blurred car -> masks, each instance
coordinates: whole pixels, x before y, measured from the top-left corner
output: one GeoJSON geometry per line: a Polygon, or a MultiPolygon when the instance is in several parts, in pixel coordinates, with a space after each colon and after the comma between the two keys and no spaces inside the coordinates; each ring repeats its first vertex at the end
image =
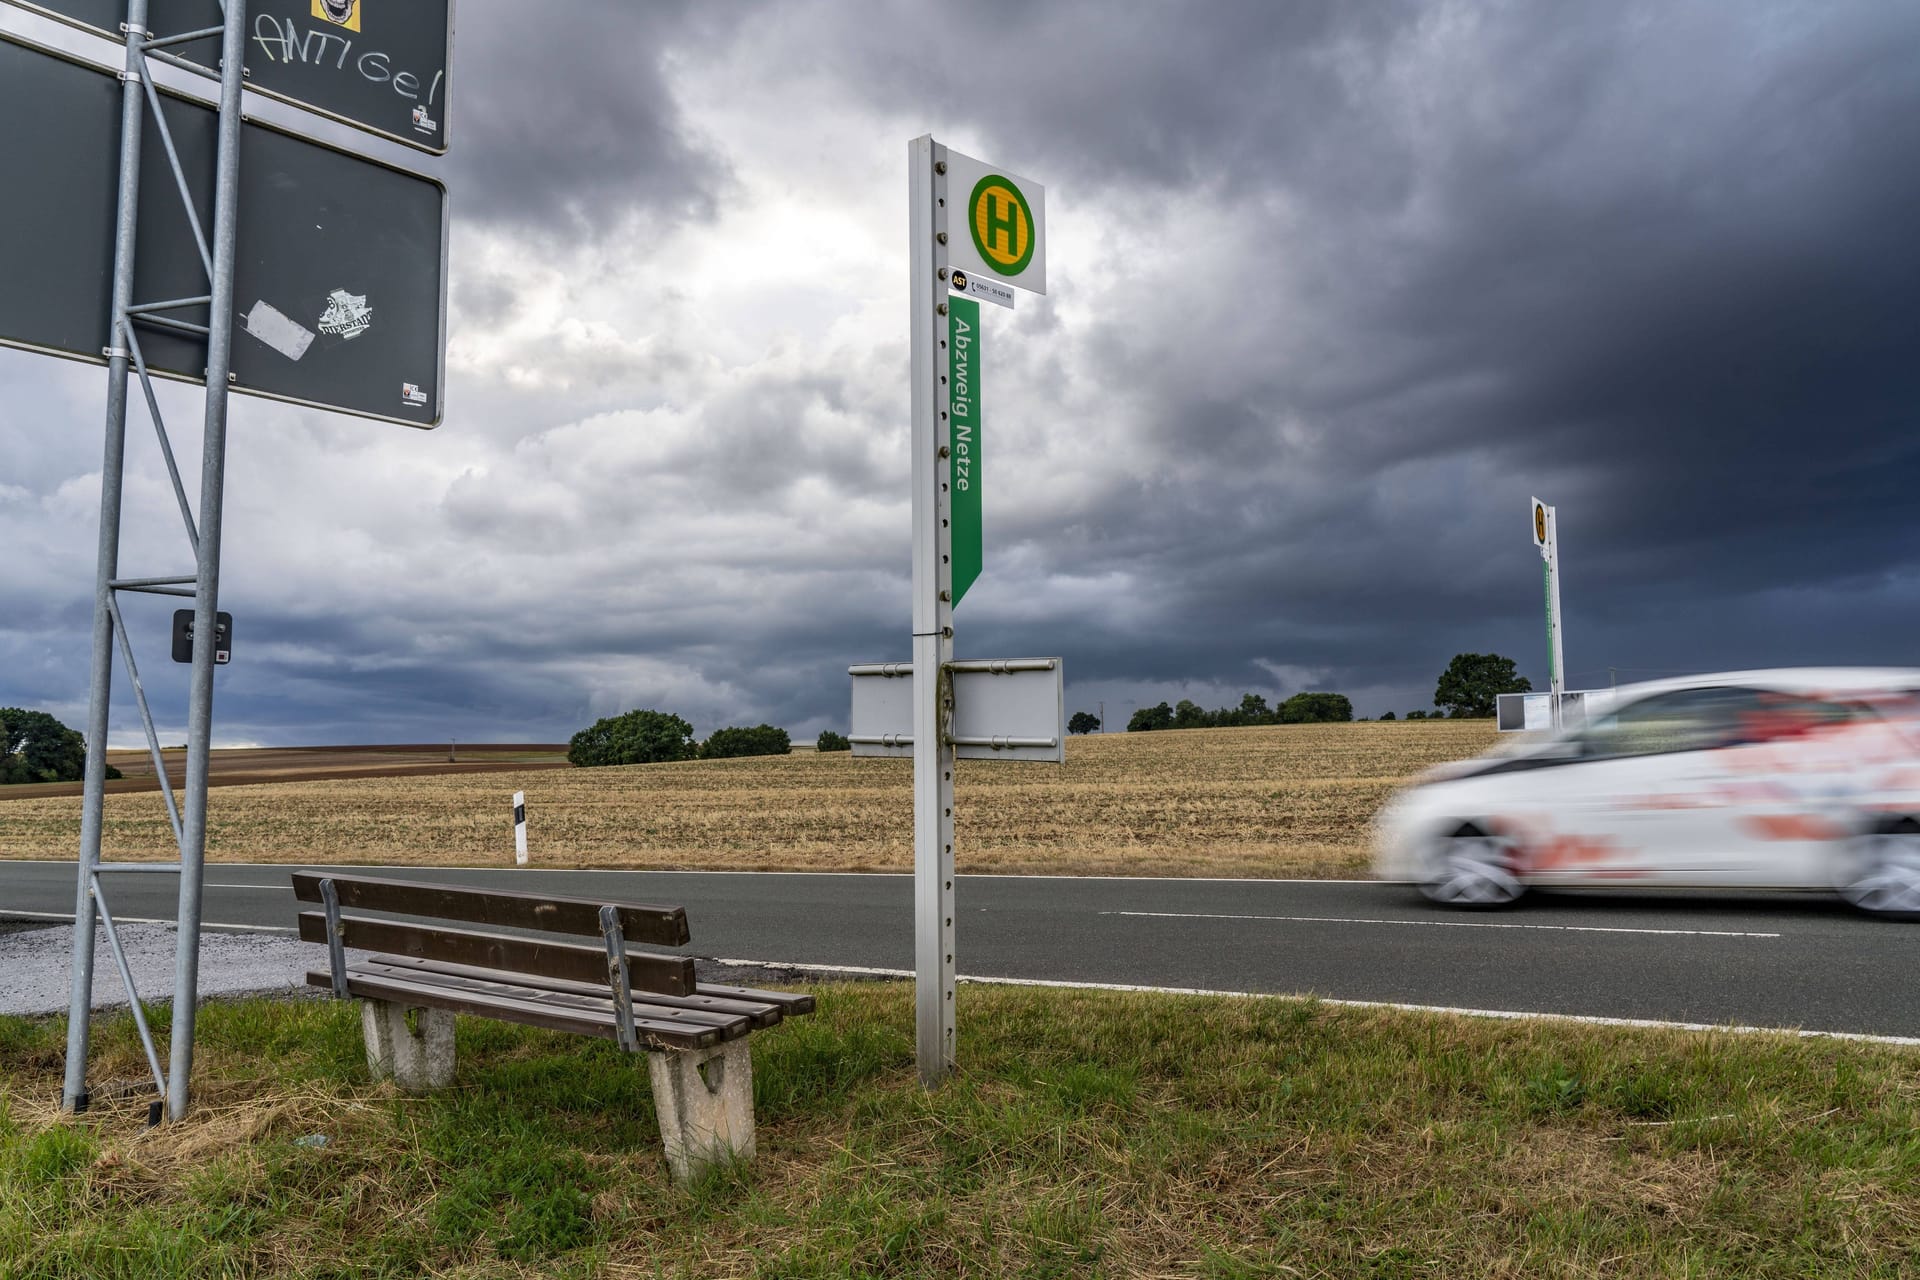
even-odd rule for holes
{"type": "Polygon", "coordinates": [[[1598,886],[1813,889],[1835,891],[1865,911],[1903,918],[1920,917],[1920,670],[1827,668],[1723,673],[1621,687],[1604,713],[1587,722],[1430,771],[1392,799],[1376,820],[1376,872],[1383,878],[1414,882],[1429,900],[1464,907],[1494,907],[1514,902],[1531,886],[1598,886]]]}

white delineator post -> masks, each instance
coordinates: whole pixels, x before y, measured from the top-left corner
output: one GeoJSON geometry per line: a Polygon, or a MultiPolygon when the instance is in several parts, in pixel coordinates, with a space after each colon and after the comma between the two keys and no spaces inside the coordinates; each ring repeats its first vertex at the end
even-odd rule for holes
{"type": "Polygon", "coordinates": [[[515,792],[513,798],[513,814],[516,864],[523,866],[528,863],[528,849],[524,792],[515,792]]]}
{"type": "Polygon", "coordinates": [[[946,669],[953,656],[951,495],[948,491],[946,387],[944,381],[948,284],[946,148],[925,134],[909,143],[913,573],[912,597],[914,692],[913,722],[915,887],[916,1057],[922,1084],[931,1088],[949,1077],[955,1062],[955,1010],[953,812],[955,753],[950,741],[951,681],[946,669]]]}

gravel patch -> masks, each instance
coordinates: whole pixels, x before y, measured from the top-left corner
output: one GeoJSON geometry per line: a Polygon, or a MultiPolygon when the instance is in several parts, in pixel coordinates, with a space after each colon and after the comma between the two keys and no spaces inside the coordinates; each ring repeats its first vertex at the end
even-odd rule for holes
{"type": "MultiPolygon", "coordinates": [[[[201,936],[199,982],[200,995],[285,994],[304,987],[307,969],[326,966],[325,949],[287,935],[204,931],[201,936]]],[[[68,1006],[72,939],[72,925],[34,922],[0,922],[0,1015],[27,1015],[65,1012],[68,1006]]],[[[176,927],[171,924],[124,923],[117,927],[136,986],[145,1001],[171,998],[174,977],[176,927]]],[[[94,1008],[125,1007],[128,999],[102,930],[97,930],[93,996],[94,1008]]],[[[349,951],[349,960],[361,958],[364,953],[349,951]]]]}

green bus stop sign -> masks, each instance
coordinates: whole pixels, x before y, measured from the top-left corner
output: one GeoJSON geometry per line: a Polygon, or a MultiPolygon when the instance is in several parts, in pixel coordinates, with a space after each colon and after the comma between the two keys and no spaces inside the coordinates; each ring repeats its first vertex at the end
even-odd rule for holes
{"type": "Polygon", "coordinates": [[[953,603],[957,606],[982,569],[981,440],[980,355],[979,303],[955,295],[949,299],[948,347],[949,453],[953,603]]]}

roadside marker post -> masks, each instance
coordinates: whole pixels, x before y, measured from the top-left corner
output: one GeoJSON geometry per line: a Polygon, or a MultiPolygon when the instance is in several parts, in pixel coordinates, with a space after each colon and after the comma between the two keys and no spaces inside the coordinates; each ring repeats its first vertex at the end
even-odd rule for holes
{"type": "Polygon", "coordinates": [[[513,819],[515,838],[515,847],[516,865],[525,866],[528,862],[528,849],[525,802],[524,792],[515,792],[513,796],[513,819]]]}
{"type": "Polygon", "coordinates": [[[911,755],[914,761],[916,1060],[924,1087],[944,1083],[955,1066],[954,770],[958,758],[1061,760],[1064,751],[1063,664],[1059,658],[954,662],[953,610],[983,569],[980,297],[1008,306],[1011,287],[1045,293],[1044,188],[960,154],[924,135],[909,142],[909,220],[911,285],[912,577],[912,662],[854,665],[851,743],[856,756],[911,755]]]}
{"type": "Polygon", "coordinates": [[[1549,648],[1552,727],[1557,730],[1563,726],[1564,666],[1557,533],[1557,510],[1535,498],[1531,500],[1532,529],[1535,544],[1542,558],[1547,629],[1549,648]]]}

